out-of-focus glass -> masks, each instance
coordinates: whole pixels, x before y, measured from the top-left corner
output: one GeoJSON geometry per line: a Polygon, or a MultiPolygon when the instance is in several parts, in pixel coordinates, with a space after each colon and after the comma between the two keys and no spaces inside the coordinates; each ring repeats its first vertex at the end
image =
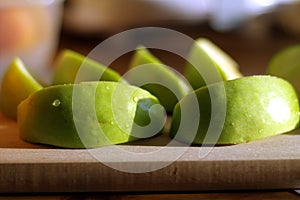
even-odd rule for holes
{"type": "Polygon", "coordinates": [[[63,7],[63,0],[1,0],[0,3],[0,81],[6,68],[14,57],[20,57],[33,74],[37,76],[41,79],[44,79],[48,72],[51,63],[56,51],[61,26],[63,7]]]}

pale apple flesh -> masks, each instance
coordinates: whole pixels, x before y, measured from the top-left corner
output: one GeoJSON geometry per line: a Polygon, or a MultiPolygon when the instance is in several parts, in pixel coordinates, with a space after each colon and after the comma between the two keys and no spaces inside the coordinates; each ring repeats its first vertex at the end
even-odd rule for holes
{"type": "Polygon", "coordinates": [[[15,58],[8,67],[3,77],[1,86],[0,95],[0,102],[1,112],[6,116],[15,120],[16,120],[17,116],[17,107],[20,102],[25,99],[31,94],[43,88],[32,76],[25,66],[20,58],[15,58]]]}
{"type": "Polygon", "coordinates": [[[185,67],[184,75],[190,83],[194,89],[197,89],[204,86],[217,82],[230,80],[242,77],[244,76],[241,73],[238,68],[238,64],[227,54],[217,46],[209,40],[205,38],[199,38],[192,47],[189,54],[187,63],[185,67]]]}

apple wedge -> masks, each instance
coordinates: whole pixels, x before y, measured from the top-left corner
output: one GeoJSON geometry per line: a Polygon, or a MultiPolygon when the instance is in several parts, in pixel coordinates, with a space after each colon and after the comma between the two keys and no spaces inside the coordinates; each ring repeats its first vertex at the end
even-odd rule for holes
{"type": "Polygon", "coordinates": [[[159,133],[163,128],[165,120],[165,115],[164,111],[156,98],[147,91],[124,83],[99,81],[101,82],[83,82],[79,84],[68,84],[52,86],[43,89],[36,92],[22,102],[18,108],[18,122],[20,137],[24,140],[33,143],[38,143],[68,148],[92,148],[115,144],[123,143],[149,137],[159,133]]]}
{"type": "Polygon", "coordinates": [[[1,86],[0,103],[1,110],[4,115],[8,117],[16,120],[17,114],[17,107],[20,102],[25,99],[31,94],[43,88],[33,77],[27,69],[24,64],[20,58],[15,58],[8,67],[3,77],[1,86]]]}
{"type": "Polygon", "coordinates": [[[178,103],[174,109],[170,132],[170,136],[174,137],[183,142],[191,142],[195,144],[235,144],[244,143],[291,131],[297,127],[299,122],[299,107],[297,95],[294,89],[290,83],[280,78],[269,76],[262,76],[250,76],[224,82],[215,83],[195,90],[195,93],[187,95],[178,103]],[[190,132],[188,128],[178,132],[180,126],[186,127],[181,122],[181,109],[188,109],[193,106],[190,102],[192,95],[196,95],[199,106],[199,110],[194,112],[200,112],[200,117],[196,120],[192,112],[190,114],[190,119],[186,119],[187,122],[193,121],[199,125],[197,133],[190,132]],[[207,135],[207,130],[215,126],[224,127],[218,132],[210,132],[210,135],[207,135]],[[217,102],[227,102],[222,104],[216,106],[214,111],[212,111],[212,101],[217,102]],[[222,115],[222,109],[225,117],[223,121],[218,117],[222,115]]]}
{"type": "Polygon", "coordinates": [[[196,89],[217,82],[230,80],[242,77],[243,76],[240,72],[238,68],[238,64],[227,54],[221,49],[209,40],[205,38],[198,38],[192,48],[189,54],[187,63],[184,71],[184,75],[190,83],[193,88],[196,89]]]}
{"type": "Polygon", "coordinates": [[[175,72],[175,70],[165,65],[145,48],[141,46],[137,48],[135,52],[132,60],[130,64],[128,72],[123,76],[130,84],[135,85],[149,91],[151,93],[158,98],[161,104],[165,107],[166,111],[171,113],[176,103],[183,97],[189,93],[192,89],[185,80],[184,77],[175,72]]]}
{"type": "Polygon", "coordinates": [[[61,51],[56,60],[54,65],[54,73],[52,83],[54,85],[70,83],[77,81],[77,83],[84,81],[105,81],[126,82],[121,76],[120,74],[113,70],[97,62],[78,53],[74,51],[66,49],[66,50],[61,51]],[[80,72],[78,78],[77,75],[81,67],[85,69],[80,72]]]}
{"type": "Polygon", "coordinates": [[[300,84],[299,80],[300,74],[300,45],[293,45],[283,49],[275,54],[271,59],[269,63],[267,68],[266,73],[271,75],[280,77],[285,79],[291,83],[293,85],[297,92],[298,96],[300,95],[300,84]]]}

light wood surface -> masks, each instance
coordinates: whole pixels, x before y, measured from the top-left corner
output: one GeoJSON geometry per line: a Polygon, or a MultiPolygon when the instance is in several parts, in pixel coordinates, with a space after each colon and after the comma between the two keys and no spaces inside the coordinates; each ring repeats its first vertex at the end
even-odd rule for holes
{"type": "Polygon", "coordinates": [[[157,145],[168,142],[168,137],[164,135],[129,145],[119,145],[117,153],[114,148],[109,146],[90,150],[60,149],[26,143],[18,138],[17,123],[0,116],[0,134],[1,138],[0,149],[0,192],[98,192],[153,191],[191,191],[224,190],[269,189],[289,189],[300,188],[300,135],[298,130],[292,134],[284,134],[245,144],[213,147],[187,147],[157,145]],[[157,151],[163,152],[154,157],[148,156],[148,154],[157,151]],[[138,153],[139,157],[125,156],[138,153]],[[144,172],[142,173],[128,173],[128,170],[134,172],[144,172]],[[208,150],[208,153],[200,153],[208,150]],[[6,140],[11,141],[6,144],[6,140]],[[179,154],[171,157],[178,152],[179,154]]]}

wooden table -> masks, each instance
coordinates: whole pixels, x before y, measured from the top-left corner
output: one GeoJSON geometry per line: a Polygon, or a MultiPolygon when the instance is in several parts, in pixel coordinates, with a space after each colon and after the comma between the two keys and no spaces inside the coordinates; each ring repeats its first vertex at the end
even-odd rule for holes
{"type": "MultiPolygon", "coordinates": [[[[283,48],[300,41],[299,39],[288,37],[286,35],[279,33],[269,35],[267,38],[254,38],[238,33],[217,33],[206,28],[180,28],[176,27],[176,29],[194,38],[203,37],[209,38],[223,49],[235,59],[240,64],[240,69],[245,75],[260,74],[264,74],[269,60],[274,53],[283,48]]],[[[291,189],[284,189],[276,188],[276,190],[268,189],[259,190],[259,187],[255,190],[248,190],[246,189],[240,190],[184,191],[156,191],[128,192],[124,191],[120,192],[109,192],[99,193],[95,192],[89,193],[68,193],[68,191],[56,194],[41,193],[29,194],[5,194],[0,199],[155,199],[242,199],[299,199],[299,195],[291,189]]],[[[66,48],[72,49],[86,55],[99,43],[106,37],[83,38],[64,33],[62,35],[59,50],[66,48]]],[[[167,64],[173,67],[179,71],[182,71],[184,62],[180,59],[176,58],[169,59],[170,54],[163,52],[158,52],[156,55],[167,64]]],[[[126,54],[114,62],[110,67],[122,73],[126,72],[126,66],[130,60],[131,54],[126,54]]],[[[11,147],[18,144],[20,148],[36,148],[36,146],[25,143],[15,138],[11,138],[11,144],[7,144],[11,147]]],[[[3,149],[4,143],[1,144],[3,149]]]]}

